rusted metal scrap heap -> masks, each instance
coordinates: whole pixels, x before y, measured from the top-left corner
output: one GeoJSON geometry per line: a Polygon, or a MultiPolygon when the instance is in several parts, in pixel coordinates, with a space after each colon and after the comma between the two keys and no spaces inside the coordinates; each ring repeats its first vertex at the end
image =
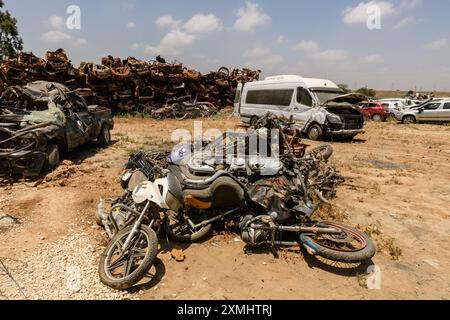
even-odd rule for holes
{"type": "MultiPolygon", "coordinates": [[[[18,85],[24,85],[32,81],[41,80],[62,83],[85,98],[89,104],[96,104],[108,107],[115,113],[124,112],[145,112],[149,114],[155,114],[160,117],[162,108],[169,108],[176,111],[165,112],[170,115],[175,114],[180,117],[178,110],[198,110],[210,105],[215,110],[232,104],[238,82],[246,82],[258,80],[260,71],[253,71],[249,69],[236,69],[231,71],[227,68],[223,67],[216,72],[212,72],[204,75],[197,71],[187,68],[178,62],[168,63],[162,58],[158,56],[154,61],[144,61],[131,57],[124,60],[110,56],[102,58],[101,64],[87,63],[82,63],[79,68],[74,68],[64,50],[60,49],[54,52],[47,52],[43,59],[37,57],[31,53],[20,53],[18,57],[0,62],[0,94],[7,86],[18,85]]],[[[199,114],[204,115],[204,111],[199,114]]]]}

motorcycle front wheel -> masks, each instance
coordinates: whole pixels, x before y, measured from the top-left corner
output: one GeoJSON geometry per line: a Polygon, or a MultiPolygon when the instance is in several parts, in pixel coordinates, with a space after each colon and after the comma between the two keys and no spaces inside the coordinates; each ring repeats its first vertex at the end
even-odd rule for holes
{"type": "Polygon", "coordinates": [[[130,288],[143,279],[154,263],[157,255],[158,247],[158,239],[155,231],[147,226],[142,225],[139,231],[133,238],[127,249],[123,252],[122,248],[132,229],[132,226],[124,229],[118,232],[109,243],[102,255],[100,259],[99,268],[99,275],[102,283],[114,289],[123,290],[130,288]]]}
{"type": "Polygon", "coordinates": [[[342,224],[334,222],[321,222],[316,225],[322,228],[334,228],[343,231],[339,234],[300,234],[300,240],[303,245],[308,251],[312,251],[314,254],[333,261],[345,263],[360,263],[371,259],[376,254],[376,249],[372,240],[364,233],[358,230],[342,224]]]}

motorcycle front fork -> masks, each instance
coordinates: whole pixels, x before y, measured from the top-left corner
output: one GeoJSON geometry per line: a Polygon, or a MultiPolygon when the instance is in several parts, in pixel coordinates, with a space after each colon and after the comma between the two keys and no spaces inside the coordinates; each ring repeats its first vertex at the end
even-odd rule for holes
{"type": "MultiPolygon", "coordinates": [[[[143,221],[150,206],[150,201],[147,201],[147,202],[143,210],[134,224],[132,229],[126,240],[124,244],[123,243],[122,251],[125,252],[128,248],[135,235],[138,233],[143,221]]],[[[152,227],[154,223],[154,219],[153,218],[150,224],[150,227],[152,227]]]]}

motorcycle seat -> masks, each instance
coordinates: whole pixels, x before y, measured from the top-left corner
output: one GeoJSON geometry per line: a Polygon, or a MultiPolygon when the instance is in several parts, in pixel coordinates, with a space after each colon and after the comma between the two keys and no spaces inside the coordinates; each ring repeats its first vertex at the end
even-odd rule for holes
{"type": "Polygon", "coordinates": [[[184,181],[184,177],[185,177],[192,180],[200,180],[198,181],[205,179],[205,177],[196,176],[191,174],[186,167],[182,169],[182,166],[177,166],[173,165],[169,167],[169,171],[177,178],[183,189],[191,189],[202,190],[206,189],[210,186],[209,185],[197,184],[189,184],[184,181]]]}
{"type": "Polygon", "coordinates": [[[206,188],[201,190],[195,189],[187,189],[183,190],[184,204],[197,209],[207,209],[229,207],[236,207],[241,205],[245,200],[245,196],[243,188],[229,177],[224,177],[219,178],[206,188]]]}

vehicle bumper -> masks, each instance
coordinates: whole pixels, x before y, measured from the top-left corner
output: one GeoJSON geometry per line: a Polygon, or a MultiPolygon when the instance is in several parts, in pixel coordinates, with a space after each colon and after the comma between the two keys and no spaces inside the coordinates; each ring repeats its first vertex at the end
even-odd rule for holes
{"type": "Polygon", "coordinates": [[[4,156],[0,155],[0,176],[11,176],[20,175],[30,177],[39,175],[44,165],[46,158],[46,153],[38,151],[23,151],[15,153],[4,156]]]}
{"type": "Polygon", "coordinates": [[[332,135],[349,135],[364,134],[366,131],[363,129],[359,129],[347,130],[341,129],[343,130],[328,130],[328,133],[332,135]]]}
{"type": "Polygon", "coordinates": [[[242,116],[242,114],[240,117],[242,122],[246,124],[250,124],[251,118],[246,116],[242,116]]]}
{"type": "Polygon", "coordinates": [[[399,111],[394,112],[393,114],[398,121],[401,121],[402,120],[403,112],[399,111]]]}

